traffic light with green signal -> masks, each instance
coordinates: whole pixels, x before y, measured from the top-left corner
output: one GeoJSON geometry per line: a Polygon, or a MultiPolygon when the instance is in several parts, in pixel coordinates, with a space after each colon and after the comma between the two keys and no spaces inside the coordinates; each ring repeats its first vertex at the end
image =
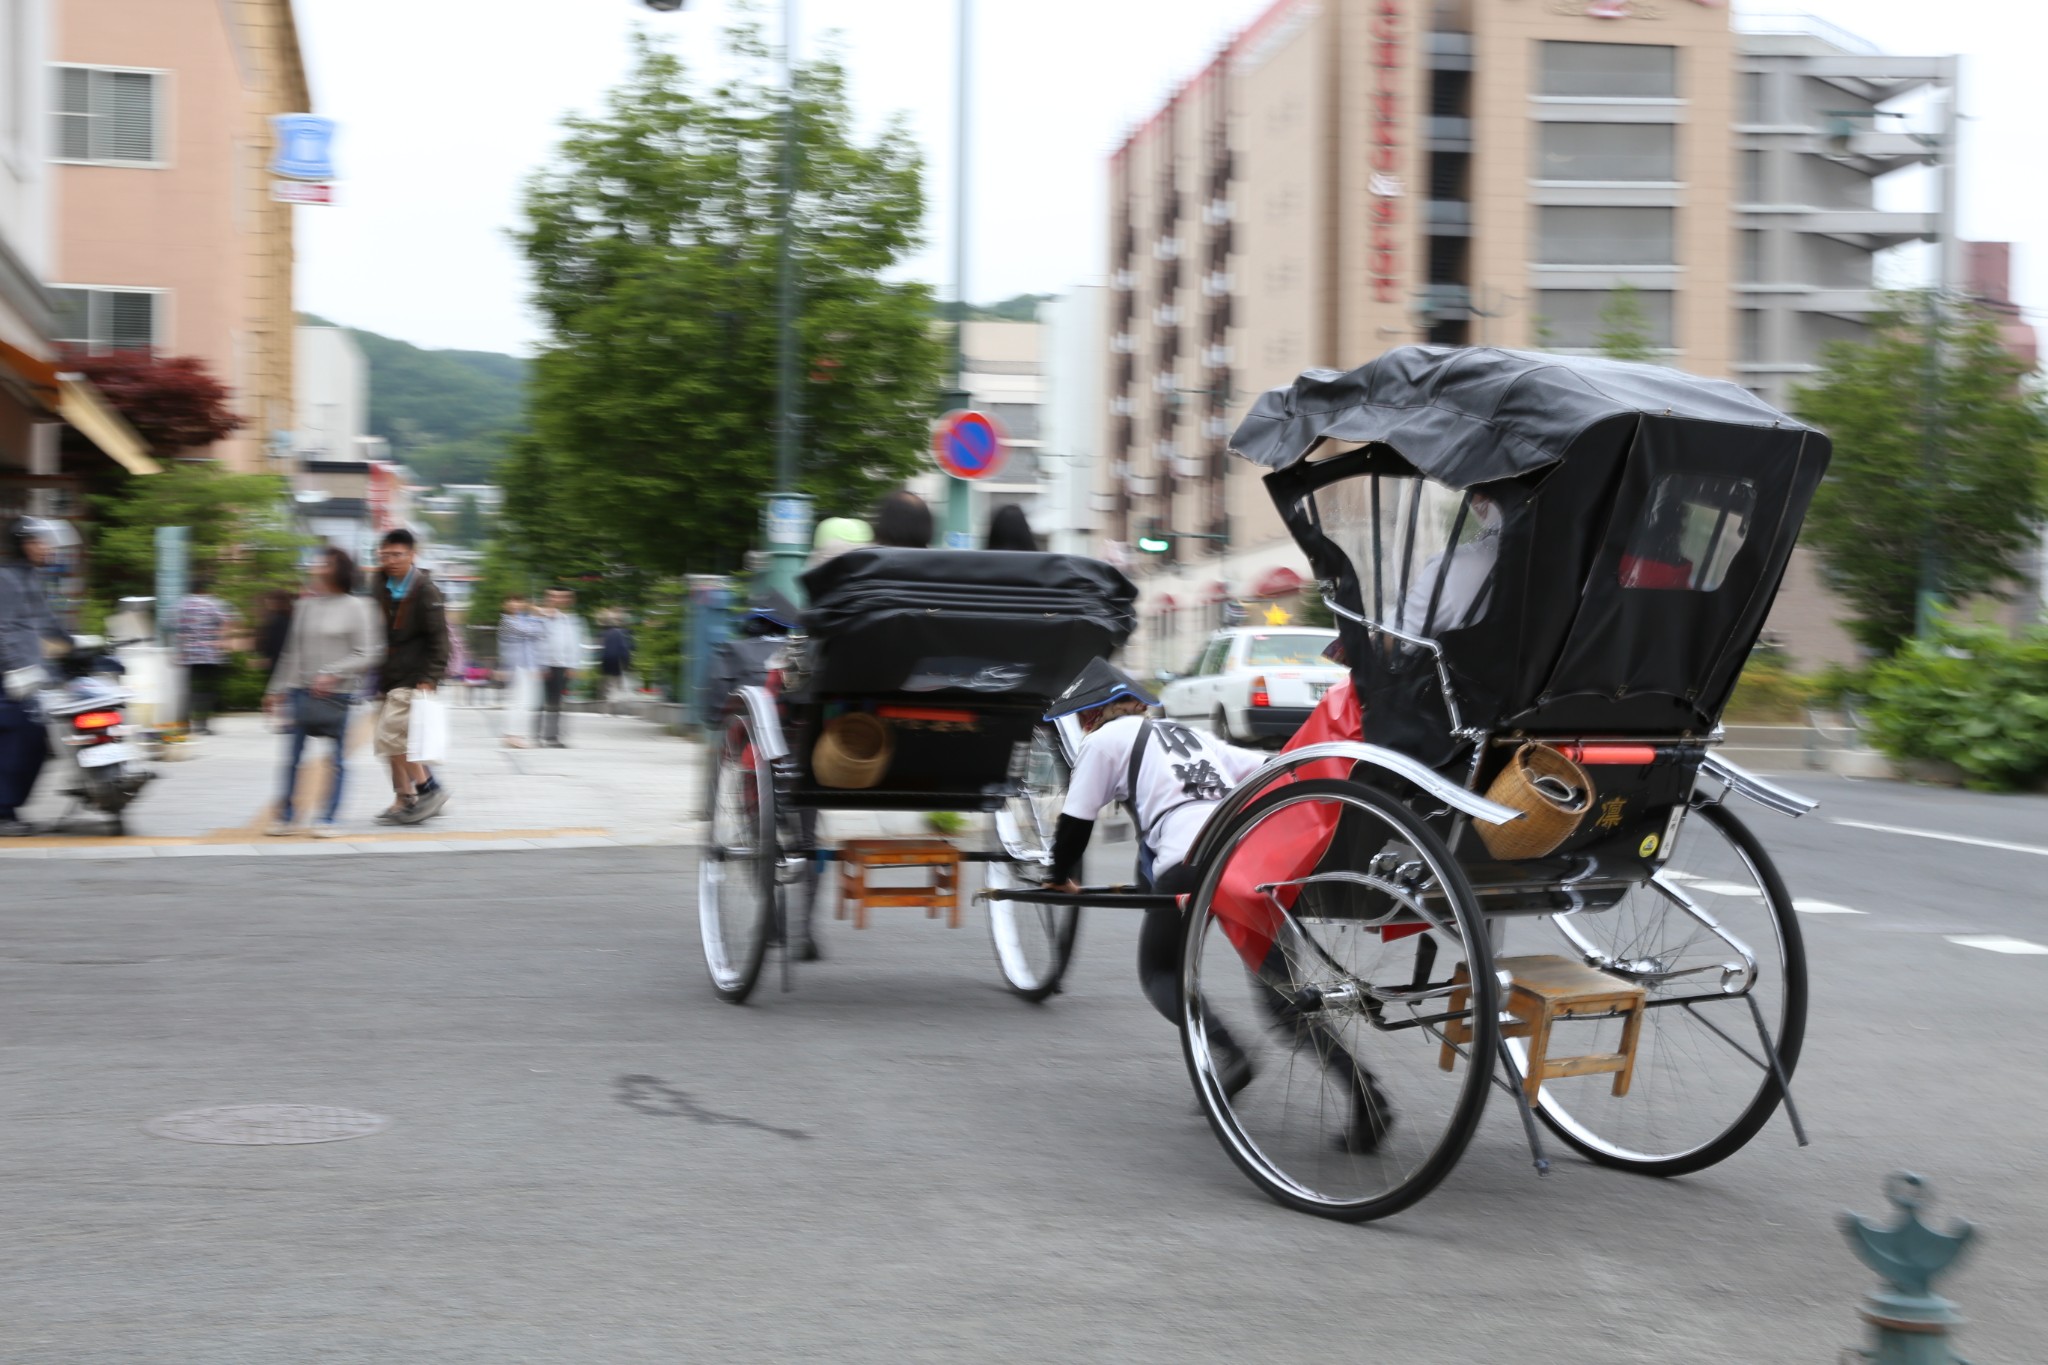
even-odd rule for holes
{"type": "Polygon", "coordinates": [[[1165,554],[1171,551],[1173,544],[1172,536],[1162,527],[1159,517],[1147,518],[1143,531],[1135,543],[1141,552],[1149,554],[1165,554]]]}

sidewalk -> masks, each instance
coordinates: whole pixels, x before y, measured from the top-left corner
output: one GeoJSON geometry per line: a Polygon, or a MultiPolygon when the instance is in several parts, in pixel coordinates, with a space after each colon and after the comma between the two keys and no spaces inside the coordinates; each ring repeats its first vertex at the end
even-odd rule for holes
{"type": "MultiPolygon", "coordinates": [[[[452,796],[443,813],[419,827],[384,827],[371,820],[392,801],[387,766],[370,754],[367,708],[359,708],[352,732],[341,818],[344,838],[268,837],[262,833],[273,817],[286,741],[256,715],[232,715],[216,720],[217,734],[173,747],[172,759],[149,764],[158,775],[127,811],[127,837],[108,837],[98,816],[77,813],[63,829],[28,838],[0,840],[0,859],[33,859],[230,855],[347,855],[487,849],[669,844],[695,841],[702,798],[701,744],[671,737],[646,720],[579,714],[563,717],[568,749],[507,749],[499,741],[502,710],[453,707],[451,759],[437,767],[452,796]]],[[[39,826],[52,825],[67,803],[57,793],[60,761],[52,759],[22,817],[39,826]]],[[[326,791],[324,771],[311,790],[326,791]]],[[[322,742],[311,747],[324,756],[330,746],[322,742]]],[[[324,757],[306,766],[324,770],[324,757]]]]}

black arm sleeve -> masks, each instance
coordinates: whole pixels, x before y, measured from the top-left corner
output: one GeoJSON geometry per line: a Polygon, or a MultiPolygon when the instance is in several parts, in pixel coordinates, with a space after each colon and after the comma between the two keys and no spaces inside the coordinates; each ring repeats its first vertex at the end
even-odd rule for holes
{"type": "Polygon", "coordinates": [[[1079,819],[1063,814],[1058,817],[1052,851],[1052,865],[1049,879],[1054,882],[1072,880],[1078,869],[1093,831],[1094,821],[1079,819]]]}

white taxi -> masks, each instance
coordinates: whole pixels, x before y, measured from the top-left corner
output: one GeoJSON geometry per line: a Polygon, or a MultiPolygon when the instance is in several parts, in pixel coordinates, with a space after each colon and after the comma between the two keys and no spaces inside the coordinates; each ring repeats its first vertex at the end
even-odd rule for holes
{"type": "Polygon", "coordinates": [[[1283,743],[1302,725],[1328,688],[1346,676],[1346,670],[1322,657],[1338,636],[1335,630],[1299,627],[1225,629],[1212,637],[1186,675],[1169,682],[1161,692],[1162,710],[1172,719],[1207,721],[1218,738],[1241,743],[1283,743]]]}

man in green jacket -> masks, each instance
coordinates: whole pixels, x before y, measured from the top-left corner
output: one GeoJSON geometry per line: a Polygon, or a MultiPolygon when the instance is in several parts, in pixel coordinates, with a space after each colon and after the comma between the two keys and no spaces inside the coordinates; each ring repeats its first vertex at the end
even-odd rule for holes
{"type": "Polygon", "coordinates": [[[425,764],[408,760],[413,703],[421,697],[432,697],[445,673],[451,652],[443,598],[428,572],[416,564],[416,539],[408,529],[396,528],[384,534],[379,551],[380,572],[374,576],[371,592],[385,623],[385,655],[379,670],[380,707],[375,730],[375,754],[389,760],[395,797],[393,805],[375,819],[382,824],[416,824],[441,812],[449,794],[425,764]]]}

